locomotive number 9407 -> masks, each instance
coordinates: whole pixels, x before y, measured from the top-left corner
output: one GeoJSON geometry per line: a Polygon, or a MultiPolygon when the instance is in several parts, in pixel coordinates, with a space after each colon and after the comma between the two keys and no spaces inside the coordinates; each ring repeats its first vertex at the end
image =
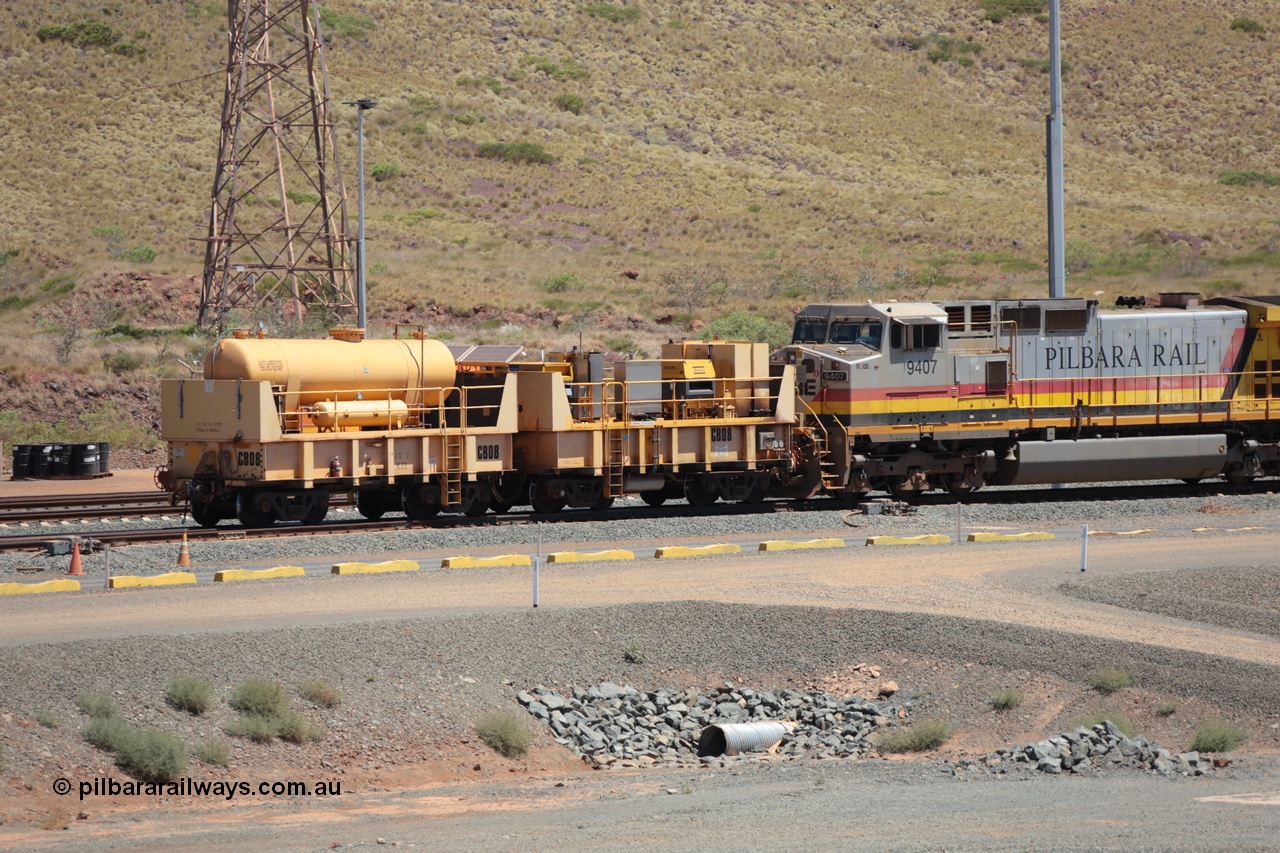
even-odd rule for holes
{"type": "Polygon", "coordinates": [[[923,360],[919,361],[906,361],[906,371],[910,375],[926,375],[935,373],[937,366],[937,360],[923,360]]]}

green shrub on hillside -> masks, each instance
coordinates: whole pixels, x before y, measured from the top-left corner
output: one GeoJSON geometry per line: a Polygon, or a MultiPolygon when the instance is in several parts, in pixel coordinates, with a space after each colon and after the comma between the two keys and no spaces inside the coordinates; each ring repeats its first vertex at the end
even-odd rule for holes
{"type": "Polygon", "coordinates": [[[296,744],[324,740],[325,730],[307,719],[296,711],[289,710],[276,719],[276,734],[280,739],[296,744]]]}
{"type": "Polygon", "coordinates": [[[571,289],[581,289],[586,283],[576,275],[571,273],[560,273],[546,278],[540,281],[539,286],[548,293],[559,293],[571,289]]]}
{"type": "Polygon", "coordinates": [[[342,694],[340,689],[324,678],[315,677],[302,680],[298,686],[299,695],[317,705],[322,707],[331,708],[335,707],[342,702],[342,694]]]}
{"type": "Polygon", "coordinates": [[[951,726],[943,720],[933,719],[926,719],[905,727],[892,730],[883,734],[878,745],[886,752],[895,753],[928,751],[939,747],[952,735],[951,726]]]}
{"type": "Polygon", "coordinates": [[[134,728],[118,716],[104,717],[99,716],[92,719],[82,730],[82,734],[86,741],[98,748],[110,752],[115,752],[121,749],[135,734],[134,728]]]}
{"type": "Polygon", "coordinates": [[[1047,12],[1048,0],[979,0],[979,6],[987,19],[995,23],[999,23],[1014,15],[1038,15],[1047,12]]]}
{"type": "Polygon", "coordinates": [[[323,34],[328,37],[335,33],[356,38],[362,38],[376,25],[374,19],[353,15],[345,15],[326,7],[321,7],[318,12],[323,34]]]}
{"type": "Polygon", "coordinates": [[[939,34],[934,34],[924,38],[914,38],[909,41],[909,47],[914,50],[926,49],[926,56],[930,61],[935,63],[947,61],[969,59],[980,54],[983,49],[982,45],[971,40],[962,40],[939,34]]]}
{"type": "Polygon", "coordinates": [[[274,740],[278,731],[278,718],[265,716],[258,714],[246,714],[231,722],[225,728],[226,733],[234,737],[241,737],[257,743],[268,743],[274,740]]]}
{"type": "MultiPolygon", "coordinates": [[[[112,29],[109,25],[90,21],[85,21],[72,24],[40,27],[36,33],[38,39],[43,42],[50,41],[60,41],[71,44],[81,49],[92,47],[100,47],[113,53],[126,56],[139,56],[145,54],[146,48],[135,43],[122,41],[123,35],[112,29]]],[[[150,37],[148,33],[140,32],[137,37],[144,39],[150,37]]]]}
{"type": "Polygon", "coordinates": [[[703,341],[712,339],[763,342],[775,349],[787,344],[791,338],[791,327],[787,323],[771,319],[745,311],[737,311],[714,320],[698,335],[703,341]]]}
{"type": "Polygon", "coordinates": [[[537,55],[528,55],[522,58],[521,62],[532,67],[546,75],[558,80],[584,79],[589,75],[585,68],[575,60],[571,58],[564,59],[559,62],[537,55]]]}
{"type": "Polygon", "coordinates": [[[26,420],[23,413],[13,410],[0,411],[0,440],[6,444],[27,443],[67,443],[108,442],[112,449],[151,450],[157,445],[157,439],[120,406],[109,402],[90,412],[80,414],[76,420],[61,419],[54,424],[44,420],[26,420]]]}
{"type": "Polygon", "coordinates": [[[1082,273],[1094,266],[1100,255],[1099,250],[1092,244],[1086,241],[1077,239],[1066,240],[1064,248],[1064,262],[1066,271],[1070,273],[1082,273]]]}
{"type": "Polygon", "coordinates": [[[319,195],[307,192],[295,190],[288,190],[285,197],[296,204],[303,205],[313,205],[319,203],[320,199],[319,195]]]}
{"type": "Polygon", "coordinates": [[[1200,725],[1189,748],[1191,751],[1204,752],[1231,752],[1245,740],[1244,734],[1238,726],[1218,720],[1208,720],[1200,725]]]}
{"type": "Polygon", "coordinates": [[[461,87],[482,88],[487,88],[496,95],[500,95],[509,90],[497,78],[490,76],[479,78],[467,76],[461,76],[456,81],[457,85],[461,87]]]}
{"type": "Polygon", "coordinates": [[[581,113],[585,106],[585,101],[583,97],[579,95],[570,93],[562,93],[555,98],[554,102],[557,108],[563,111],[578,115],[581,113]]]}
{"type": "Polygon", "coordinates": [[[1264,173],[1253,171],[1230,171],[1219,174],[1218,183],[1230,186],[1247,186],[1260,183],[1270,187],[1280,185],[1280,175],[1264,173]]]}
{"type": "Polygon", "coordinates": [[[170,680],[165,693],[166,702],[176,709],[195,715],[203,714],[215,702],[213,688],[207,680],[198,676],[179,676],[170,680]]]}
{"type": "Polygon", "coordinates": [[[393,180],[401,175],[401,168],[398,163],[392,162],[380,162],[374,164],[371,169],[371,174],[375,181],[381,182],[389,180],[393,180]]]}
{"type": "Polygon", "coordinates": [[[477,155],[484,158],[503,160],[512,163],[523,164],[535,163],[540,164],[549,164],[555,162],[554,156],[544,150],[542,146],[535,143],[523,142],[514,143],[487,143],[477,146],[477,155]]]}
{"type": "Polygon", "coordinates": [[[239,685],[233,692],[229,700],[231,706],[246,715],[260,715],[266,717],[281,716],[288,708],[288,697],[281,685],[261,679],[250,679],[239,685]]]}
{"type": "Polygon", "coordinates": [[[1018,707],[1022,702],[1024,698],[1023,692],[1018,687],[1006,687],[998,690],[993,693],[991,699],[991,703],[996,710],[1009,710],[1018,707]]]}
{"type": "Polygon", "coordinates": [[[200,743],[194,750],[195,757],[204,763],[224,767],[229,765],[231,757],[229,745],[225,741],[217,740],[208,740],[200,743]]]}
{"type": "Polygon", "coordinates": [[[1253,19],[1245,17],[1237,17],[1232,20],[1230,24],[1229,29],[1233,31],[1239,31],[1253,35],[1263,35],[1268,31],[1262,24],[1253,19]]]}
{"type": "Polygon", "coordinates": [[[146,363],[146,359],[142,354],[125,350],[120,350],[103,356],[103,366],[106,371],[116,376],[122,376],[142,368],[146,363]]]}
{"type": "Polygon", "coordinates": [[[77,706],[81,712],[95,719],[102,719],[119,717],[120,711],[118,703],[109,695],[102,693],[90,693],[77,696],[76,701],[77,706]]]}
{"type": "Polygon", "coordinates": [[[487,715],[476,723],[476,731],[482,741],[504,757],[513,758],[521,757],[526,753],[532,738],[528,730],[518,718],[509,713],[496,712],[487,715]]]}
{"type": "Polygon", "coordinates": [[[1092,675],[1091,684],[1095,690],[1105,694],[1113,693],[1128,687],[1132,684],[1132,678],[1126,671],[1112,667],[1101,667],[1092,675]]]}
{"type": "Polygon", "coordinates": [[[187,765],[185,744],[179,739],[155,729],[138,729],[116,749],[118,766],[143,781],[156,783],[174,780],[185,770],[187,765]]]}
{"type": "Polygon", "coordinates": [[[41,42],[53,40],[64,41],[82,49],[89,46],[109,47],[118,42],[122,37],[108,25],[96,22],[84,21],[73,24],[46,26],[38,29],[36,35],[41,42]]]}
{"type": "Polygon", "coordinates": [[[412,210],[400,217],[401,221],[406,224],[412,226],[419,225],[431,220],[439,218],[444,215],[442,211],[432,208],[421,208],[412,210]]]}
{"type": "Polygon", "coordinates": [[[138,243],[134,247],[120,252],[120,256],[124,259],[137,263],[149,263],[157,257],[157,252],[145,243],[138,243]]]}
{"type": "Polygon", "coordinates": [[[602,18],[613,23],[619,23],[640,19],[641,11],[638,7],[630,6],[617,6],[609,3],[597,2],[584,7],[583,11],[590,16],[602,18]]]}

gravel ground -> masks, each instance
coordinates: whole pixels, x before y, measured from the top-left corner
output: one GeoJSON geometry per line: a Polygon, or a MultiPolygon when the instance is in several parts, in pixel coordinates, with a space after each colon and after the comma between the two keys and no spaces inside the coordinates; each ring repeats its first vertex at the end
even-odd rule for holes
{"type": "Polygon", "coordinates": [[[1255,566],[1245,568],[1220,568],[1187,570],[1157,574],[1145,573],[1063,584],[1061,590],[1071,596],[1124,608],[1196,620],[1228,628],[1280,637],[1280,566],[1255,566]]]}
{"type": "MultiPolygon", "coordinates": [[[[672,544],[727,541],[740,542],[786,536],[841,536],[851,541],[871,535],[956,534],[957,510],[956,506],[921,506],[913,516],[867,516],[847,509],[765,513],[712,519],[693,517],[609,522],[575,522],[568,520],[541,525],[544,542],[550,547],[618,540],[672,544]]],[[[1280,494],[1268,493],[1105,502],[1070,500],[1024,504],[969,503],[960,508],[960,518],[965,534],[978,530],[1044,529],[1075,537],[1086,523],[1091,530],[1125,531],[1144,527],[1161,527],[1176,521],[1186,534],[1192,526],[1238,527],[1264,524],[1280,515],[1280,494]]],[[[200,565],[212,569],[349,555],[424,553],[467,554],[479,551],[533,553],[539,532],[528,525],[496,526],[461,526],[447,531],[425,531],[198,543],[200,565]]],[[[144,574],[171,571],[175,565],[174,545],[113,548],[114,570],[144,574]]],[[[129,519],[101,522],[23,526],[21,533],[48,529],[51,539],[75,535],[78,530],[178,527],[178,516],[148,520],[129,519]]],[[[20,575],[16,567],[43,566],[48,573],[64,573],[68,557],[28,553],[0,554],[0,575],[20,575]]],[[[86,560],[84,567],[89,576],[103,572],[101,560],[86,560]]],[[[333,511],[329,520],[360,517],[354,510],[333,511]]]]}
{"type": "MultiPolygon", "coordinates": [[[[1280,668],[1173,648],[949,615],[869,610],[680,601],[619,606],[445,613],[417,618],[215,633],[148,635],[144,623],[133,637],[0,648],[0,765],[0,817],[19,830],[39,824],[66,806],[46,793],[51,778],[124,777],[107,755],[84,743],[75,697],[86,692],[110,692],[131,722],[167,730],[189,743],[226,740],[233,756],[230,771],[192,761],[187,774],[197,778],[341,778],[367,797],[416,785],[509,784],[530,774],[576,775],[587,771],[544,730],[530,724],[534,746],[526,759],[503,760],[478,742],[473,725],[487,711],[521,712],[515,694],[540,685],[562,690],[609,680],[644,690],[704,688],[729,682],[758,689],[822,689],[837,695],[872,695],[882,680],[896,680],[908,719],[944,716],[957,731],[941,752],[872,773],[875,783],[911,787],[965,774],[938,759],[980,755],[1064,731],[1089,714],[1125,715],[1148,737],[1175,751],[1185,748],[1200,721],[1216,716],[1240,725],[1249,737],[1244,756],[1212,774],[1217,781],[1274,785],[1276,768],[1265,754],[1280,751],[1280,668]],[[291,688],[310,677],[324,677],[342,689],[344,702],[329,710],[293,696],[293,706],[329,731],[323,742],[301,746],[227,738],[223,728],[237,716],[225,701],[238,682],[265,677],[291,688]],[[200,718],[179,713],[162,701],[166,683],[175,675],[202,675],[212,683],[220,700],[200,718]],[[1120,664],[1134,677],[1135,686],[1104,697],[1088,686],[1097,667],[1120,664]],[[1012,684],[1027,694],[1021,707],[998,714],[990,705],[993,691],[1012,684]],[[644,663],[626,659],[638,647],[644,663]]],[[[1202,568],[1180,572],[1083,577],[1047,588],[1053,593],[1276,637],[1277,568],[1202,568]]],[[[963,508],[965,530],[1040,527],[1069,533],[1081,524],[1114,530],[1164,526],[1166,548],[1197,526],[1238,527],[1265,523],[1280,507],[1274,494],[1099,504],[969,505],[963,508]]],[[[955,507],[924,507],[916,517],[855,517],[847,528],[842,511],[767,514],[716,520],[714,536],[703,519],[544,525],[546,547],[624,539],[666,543],[821,535],[842,529],[850,540],[873,533],[955,532],[955,507]]],[[[200,544],[201,566],[433,551],[448,553],[531,548],[529,527],[485,527],[436,532],[200,544]]],[[[778,769],[751,755],[725,773],[743,773],[740,782],[692,780],[695,787],[768,790],[778,769]]],[[[173,546],[122,549],[112,556],[140,572],[173,568],[173,546]]],[[[510,808],[515,793],[501,788],[470,789],[462,796],[478,806],[495,795],[510,808]]],[[[7,572],[31,555],[2,555],[7,572]]],[[[1102,775],[1120,779],[1142,771],[1107,769],[1102,775]]],[[[463,848],[479,841],[455,826],[463,848]]],[[[1208,785],[1207,780],[1183,779],[1161,784],[1208,785]]],[[[280,582],[301,590],[313,580],[280,582]]],[[[1049,843],[1044,849],[1072,849],[1072,843],[1049,843]]]]}

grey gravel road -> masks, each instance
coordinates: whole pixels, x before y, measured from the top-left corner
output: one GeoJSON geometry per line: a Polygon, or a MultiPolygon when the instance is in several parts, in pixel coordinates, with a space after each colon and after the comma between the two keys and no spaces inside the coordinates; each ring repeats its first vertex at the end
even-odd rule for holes
{"type": "MultiPolygon", "coordinates": [[[[295,850],[402,845],[445,850],[707,849],[994,850],[1280,850],[1280,635],[1276,531],[1192,533],[1194,526],[1269,527],[1280,499],[1262,495],[1225,499],[1206,514],[1203,498],[1088,507],[1075,504],[966,508],[966,528],[1051,527],[1064,535],[1058,542],[887,550],[861,547],[865,533],[952,532],[955,508],[932,508],[906,519],[857,519],[846,550],[557,567],[544,573],[544,608],[528,608],[528,570],[424,571],[405,576],[333,577],[133,592],[18,597],[0,601],[0,848],[52,850],[295,850]],[[1100,664],[1123,663],[1139,684],[1119,698],[1135,711],[1172,697],[1191,728],[1204,712],[1236,714],[1252,725],[1249,750],[1209,777],[1168,779],[1132,769],[1079,778],[959,772],[935,759],[759,765],[702,771],[588,771],[565,757],[546,732],[535,733],[536,760],[510,767],[474,742],[474,719],[491,709],[518,709],[514,693],[540,683],[570,686],[613,680],[651,689],[735,676],[762,688],[818,678],[865,660],[893,661],[913,655],[923,660],[903,690],[969,721],[992,721],[988,691],[1012,678],[1028,685],[1027,717],[1009,731],[1055,734],[1082,703],[1090,674],[1100,664]],[[120,771],[80,737],[75,697],[86,690],[111,692],[131,722],[163,729],[189,742],[225,737],[228,692],[245,678],[264,677],[289,685],[318,674],[332,680],[346,696],[336,709],[303,708],[330,732],[324,742],[307,747],[231,740],[231,768],[192,765],[196,778],[336,777],[348,783],[341,801],[295,798],[225,805],[185,798],[146,804],[62,803],[48,793],[52,777],[80,779],[120,771]],[[163,704],[164,685],[174,674],[200,674],[214,684],[220,703],[204,717],[188,717],[163,704]],[[1076,569],[1080,518],[1115,531],[1160,526],[1158,537],[1099,538],[1086,576],[1076,569]],[[58,808],[69,809],[69,829],[53,832],[39,827],[58,808]],[[647,651],[645,664],[627,663],[622,651],[633,642],[647,651]],[[43,710],[63,721],[55,730],[33,723],[43,710]],[[413,769],[431,765],[445,775],[415,779],[413,769]]],[[[279,558],[321,567],[338,558],[494,552],[529,544],[529,531],[487,528],[423,542],[422,534],[218,544],[197,559],[245,565],[279,558]]],[[[575,544],[801,537],[844,528],[839,512],[736,518],[732,524],[548,525],[547,548],[575,544]]],[[[170,569],[172,547],[118,557],[170,569]]]]}

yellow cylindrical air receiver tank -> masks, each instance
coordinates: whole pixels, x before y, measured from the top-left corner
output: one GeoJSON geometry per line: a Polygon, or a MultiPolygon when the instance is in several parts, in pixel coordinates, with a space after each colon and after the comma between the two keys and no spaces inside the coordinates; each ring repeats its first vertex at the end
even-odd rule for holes
{"type": "Polygon", "coordinates": [[[352,341],[329,339],[223,339],[205,356],[204,377],[211,379],[265,380],[297,395],[297,406],[309,406],[325,401],[344,400],[401,400],[430,407],[440,403],[441,391],[455,385],[455,362],[446,345],[434,339],[388,339],[352,341]]]}

